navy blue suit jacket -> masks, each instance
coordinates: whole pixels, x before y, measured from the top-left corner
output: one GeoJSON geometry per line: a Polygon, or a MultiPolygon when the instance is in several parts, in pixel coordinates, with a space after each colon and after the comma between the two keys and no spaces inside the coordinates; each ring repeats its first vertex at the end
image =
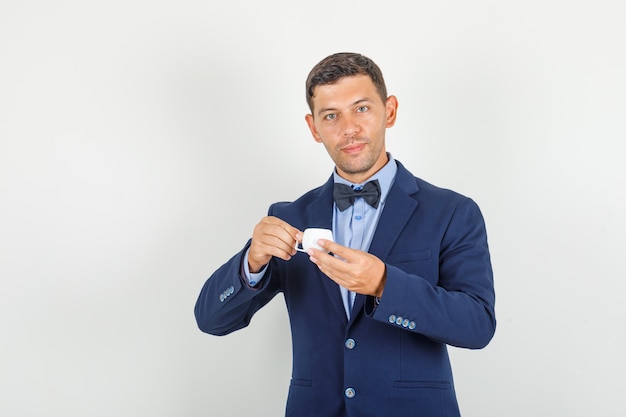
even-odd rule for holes
{"type": "MultiPolygon", "coordinates": [[[[346,316],[338,285],[319,271],[306,254],[298,253],[289,262],[273,258],[259,288],[250,288],[241,276],[242,259],[250,242],[207,280],[198,298],[195,309],[197,323],[202,331],[217,335],[225,335],[248,325],[254,313],[279,293],[283,293],[288,310],[292,335],[293,367],[286,409],[288,417],[397,416],[459,416],[451,369],[446,345],[477,349],[487,345],[495,332],[494,292],[492,271],[484,221],[478,206],[470,199],[449,190],[438,188],[414,176],[398,162],[398,172],[388,196],[369,250],[386,264],[386,284],[379,305],[372,296],[357,295],[350,320],[346,316]]],[[[300,230],[310,227],[331,228],[333,208],[332,175],[328,182],[291,203],[278,203],[271,206],[268,214],[282,219],[300,230]]]]}

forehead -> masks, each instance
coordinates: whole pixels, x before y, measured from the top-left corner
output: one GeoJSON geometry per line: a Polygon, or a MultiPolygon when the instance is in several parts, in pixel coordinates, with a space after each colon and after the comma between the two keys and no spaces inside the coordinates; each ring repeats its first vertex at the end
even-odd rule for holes
{"type": "Polygon", "coordinates": [[[373,82],[369,76],[365,75],[356,75],[354,76],[344,77],[331,84],[325,84],[316,86],[313,92],[313,102],[315,109],[331,107],[331,108],[347,106],[362,100],[375,101],[375,100],[382,101],[373,82]]]}

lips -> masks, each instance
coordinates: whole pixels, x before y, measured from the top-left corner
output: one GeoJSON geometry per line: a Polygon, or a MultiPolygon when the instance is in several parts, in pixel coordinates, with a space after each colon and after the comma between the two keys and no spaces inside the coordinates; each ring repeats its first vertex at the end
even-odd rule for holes
{"type": "Polygon", "coordinates": [[[366,145],[365,143],[353,143],[346,146],[341,149],[343,152],[351,154],[352,153],[357,153],[361,151],[366,145]]]}

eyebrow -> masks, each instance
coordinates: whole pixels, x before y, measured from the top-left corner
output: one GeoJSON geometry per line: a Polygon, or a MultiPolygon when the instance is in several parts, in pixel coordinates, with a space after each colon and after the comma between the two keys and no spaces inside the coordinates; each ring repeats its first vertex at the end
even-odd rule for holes
{"type": "MultiPolygon", "coordinates": [[[[372,100],[366,97],[357,100],[351,104],[351,106],[355,106],[365,102],[371,102],[372,100]]],[[[330,111],[334,111],[337,109],[335,108],[329,107],[327,108],[323,108],[319,110],[318,110],[317,114],[321,116],[322,113],[330,111]]]]}

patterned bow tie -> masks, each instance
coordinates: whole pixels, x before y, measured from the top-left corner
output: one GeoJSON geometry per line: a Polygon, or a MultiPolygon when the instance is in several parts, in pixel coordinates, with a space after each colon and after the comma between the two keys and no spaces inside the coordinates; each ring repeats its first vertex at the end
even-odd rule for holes
{"type": "Polygon", "coordinates": [[[347,185],[339,183],[334,183],[333,197],[337,206],[341,212],[343,211],[352,205],[356,198],[360,197],[364,198],[366,202],[374,208],[378,207],[380,200],[380,196],[381,192],[378,180],[374,180],[365,184],[362,189],[354,189],[347,185]]]}

